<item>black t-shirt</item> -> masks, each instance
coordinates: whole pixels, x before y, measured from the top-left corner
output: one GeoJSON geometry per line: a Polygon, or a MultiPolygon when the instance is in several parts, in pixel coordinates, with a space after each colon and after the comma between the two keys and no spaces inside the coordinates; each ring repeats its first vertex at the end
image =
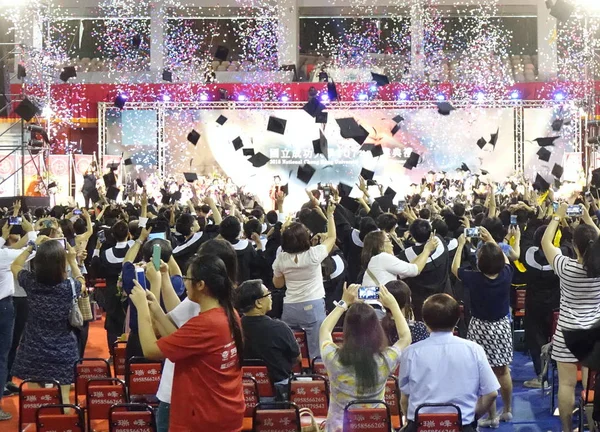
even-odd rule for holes
{"type": "Polygon", "coordinates": [[[470,308],[473,317],[487,321],[497,321],[505,317],[509,314],[511,284],[513,276],[513,269],[510,264],[506,264],[503,269],[495,279],[490,279],[481,272],[477,271],[460,268],[458,272],[458,276],[463,282],[465,289],[469,291],[471,301],[470,308]]]}
{"type": "Polygon", "coordinates": [[[292,367],[296,362],[300,352],[299,348],[292,331],[284,322],[272,319],[267,316],[243,316],[241,321],[245,340],[244,349],[244,359],[261,359],[266,363],[270,378],[273,383],[281,381],[289,377],[292,372],[292,367]]]}

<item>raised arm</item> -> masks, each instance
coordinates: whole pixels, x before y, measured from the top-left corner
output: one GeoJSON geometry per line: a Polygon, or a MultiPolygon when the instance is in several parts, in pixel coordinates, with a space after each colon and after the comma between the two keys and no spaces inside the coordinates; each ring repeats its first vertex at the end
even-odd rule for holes
{"type": "Polygon", "coordinates": [[[458,244],[453,260],[451,268],[452,274],[458,279],[460,279],[458,275],[458,271],[461,265],[462,255],[463,249],[466,243],[466,238],[463,232],[458,239],[458,244]]]}
{"type": "Polygon", "coordinates": [[[134,279],[134,287],[130,295],[129,294],[130,299],[137,309],[138,321],[138,329],[140,342],[143,352],[144,357],[153,360],[162,360],[164,356],[159,348],[157,344],[157,339],[153,329],[152,317],[150,311],[148,303],[148,291],[143,289],[138,282],[134,279]]]}
{"type": "MultiPolygon", "coordinates": [[[[161,297],[165,306],[167,312],[172,311],[176,306],[180,304],[180,300],[175,291],[172,284],[170,275],[172,266],[171,261],[175,262],[172,256],[168,265],[162,261],[161,262],[160,270],[162,279],[161,292],[161,297]]],[[[181,275],[181,271],[179,269],[179,275],[181,275]]],[[[176,263],[177,269],[179,268],[176,263]]]]}
{"type": "Polygon", "coordinates": [[[210,206],[215,225],[219,225],[222,221],[222,216],[214,200],[211,196],[207,195],[205,199],[206,204],[210,206]]]}
{"type": "Polygon", "coordinates": [[[135,242],[129,249],[126,254],[124,258],[124,263],[127,262],[133,263],[137,256],[141,247],[147,239],[152,229],[153,228],[143,228],[139,237],[135,242]]]}
{"type": "Polygon", "coordinates": [[[333,342],[332,333],[338,321],[350,305],[357,301],[357,295],[360,285],[354,284],[347,287],[344,285],[343,295],[341,300],[346,303],[346,307],[337,306],[329,314],[322,323],[319,332],[319,343],[321,347],[326,342],[333,342]]]}
{"type": "Polygon", "coordinates": [[[426,265],[430,255],[436,250],[439,244],[439,241],[434,232],[432,232],[431,236],[425,245],[421,254],[414,259],[412,263],[417,265],[419,274],[423,270],[426,265]]]}
{"type": "Polygon", "coordinates": [[[560,220],[565,217],[568,206],[566,203],[562,203],[556,213],[548,225],[547,229],[545,230],[544,235],[542,239],[541,244],[544,254],[550,265],[553,266],[555,257],[561,253],[560,249],[555,247],[553,243],[559,224],[560,220]]]}
{"type": "Polygon", "coordinates": [[[405,317],[400,308],[395,298],[387,289],[384,285],[381,285],[379,289],[379,295],[382,305],[390,311],[393,317],[399,340],[393,345],[402,350],[409,346],[412,342],[412,339],[409,327],[405,317]]]}
{"type": "Polygon", "coordinates": [[[337,235],[336,226],[334,218],[335,206],[332,202],[330,202],[327,209],[327,235],[326,239],[322,243],[327,249],[329,254],[335,245],[337,235]]]}

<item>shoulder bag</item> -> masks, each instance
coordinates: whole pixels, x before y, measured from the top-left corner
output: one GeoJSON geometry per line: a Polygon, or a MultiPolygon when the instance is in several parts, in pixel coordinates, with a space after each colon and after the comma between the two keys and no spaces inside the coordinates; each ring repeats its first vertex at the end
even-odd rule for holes
{"type": "Polygon", "coordinates": [[[72,302],[71,309],[69,313],[69,323],[72,327],[79,328],[83,327],[84,321],[82,313],[80,309],[78,301],[78,297],[76,293],[75,284],[72,278],[68,278],[72,289],[72,302]]]}

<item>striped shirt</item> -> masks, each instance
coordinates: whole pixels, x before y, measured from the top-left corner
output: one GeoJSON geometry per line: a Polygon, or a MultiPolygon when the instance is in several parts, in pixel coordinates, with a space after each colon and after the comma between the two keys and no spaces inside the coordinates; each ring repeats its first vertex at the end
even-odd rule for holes
{"type": "Polygon", "coordinates": [[[600,278],[589,278],[584,267],[575,260],[558,253],[553,262],[554,271],[560,277],[560,311],[557,329],[554,336],[552,358],[557,361],[570,362],[577,362],[577,360],[566,346],[562,332],[564,330],[572,330],[589,329],[600,320],[600,278]]]}

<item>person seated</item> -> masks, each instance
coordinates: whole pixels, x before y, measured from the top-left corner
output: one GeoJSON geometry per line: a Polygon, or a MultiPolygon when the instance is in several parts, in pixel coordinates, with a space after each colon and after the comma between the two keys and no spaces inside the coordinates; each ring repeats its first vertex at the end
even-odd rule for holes
{"type": "MultiPolygon", "coordinates": [[[[414,314],[411,305],[411,292],[409,287],[405,282],[398,280],[394,280],[386,283],[386,287],[395,298],[407,321],[410,329],[412,341],[413,344],[429,337],[429,332],[425,324],[420,321],[414,321],[414,314]]],[[[390,311],[387,311],[381,323],[388,338],[390,346],[398,340],[398,336],[393,318],[390,311]]]]}
{"type": "MultiPolygon", "coordinates": [[[[422,313],[425,323],[431,333],[430,337],[416,344],[410,346],[403,352],[400,362],[399,383],[401,394],[401,407],[407,418],[406,432],[415,432],[418,428],[414,420],[416,408],[422,404],[429,403],[455,404],[461,409],[464,432],[473,432],[477,430],[476,419],[487,412],[496,399],[500,385],[488,362],[483,348],[476,343],[453,336],[453,330],[460,317],[459,303],[447,294],[434,294],[424,302],[422,313]]],[[[423,412],[445,412],[445,407],[424,409],[423,412]]],[[[450,413],[454,411],[447,407],[450,413]]]]}
{"type": "Polygon", "coordinates": [[[259,359],[264,361],[267,366],[269,377],[275,387],[277,400],[284,401],[288,399],[288,387],[289,377],[292,373],[292,367],[301,361],[300,349],[292,331],[284,322],[272,319],[265,314],[271,310],[272,304],[271,293],[260,280],[250,280],[242,283],[237,289],[236,309],[244,314],[241,320],[245,342],[244,359],[259,359]]]}

